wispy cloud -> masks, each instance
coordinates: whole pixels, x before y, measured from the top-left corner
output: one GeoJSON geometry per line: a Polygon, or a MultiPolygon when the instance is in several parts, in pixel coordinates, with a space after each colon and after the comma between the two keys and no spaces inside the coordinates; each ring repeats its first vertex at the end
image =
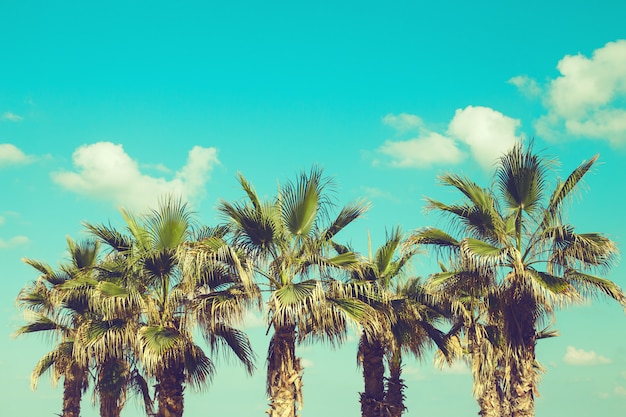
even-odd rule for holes
{"type": "Polygon", "coordinates": [[[426,377],[421,369],[415,366],[407,365],[402,368],[402,375],[405,380],[414,380],[412,381],[422,380],[426,379],[426,377]]]}
{"type": "Polygon", "coordinates": [[[392,114],[388,114],[381,120],[384,124],[389,126],[400,132],[404,132],[408,131],[417,130],[423,127],[424,123],[422,119],[418,116],[410,114],[404,113],[396,115],[392,114]]]}
{"type": "Polygon", "coordinates": [[[0,116],[0,120],[6,121],[17,122],[23,120],[23,117],[9,111],[10,112],[5,112],[0,116]]]}
{"type": "Polygon", "coordinates": [[[67,190],[96,199],[112,201],[115,205],[134,210],[144,210],[155,205],[165,195],[170,194],[192,201],[199,199],[204,194],[204,188],[215,165],[219,163],[216,149],[196,146],[189,151],[186,165],[176,172],[171,180],[160,177],[149,176],[140,171],[138,162],[130,157],[124,150],[122,145],[109,142],[99,142],[94,144],[84,145],[75,150],[72,157],[75,171],[63,171],[52,173],[52,180],[67,190]]]}
{"type": "Polygon", "coordinates": [[[306,369],[306,368],[310,368],[314,367],[314,362],[310,360],[305,358],[301,358],[300,361],[301,366],[306,369]]]}
{"type": "Polygon", "coordinates": [[[446,374],[455,375],[462,375],[469,374],[470,370],[468,366],[465,362],[459,361],[455,361],[449,366],[443,366],[441,369],[442,373],[446,374]]]}
{"type": "Polygon", "coordinates": [[[598,354],[593,351],[586,351],[582,349],[578,349],[572,346],[568,346],[563,360],[567,364],[575,366],[587,366],[607,364],[611,363],[611,359],[598,354]]]}
{"type": "Polygon", "coordinates": [[[0,144],[0,168],[6,166],[12,165],[25,164],[31,162],[34,158],[25,154],[24,152],[12,144],[4,143],[6,144],[0,144]]]}
{"type": "Polygon", "coordinates": [[[243,326],[245,329],[260,328],[264,328],[267,326],[267,322],[263,315],[263,313],[259,312],[255,312],[248,310],[245,315],[244,320],[243,326]]]}
{"type": "Polygon", "coordinates": [[[516,86],[522,93],[531,98],[540,96],[542,92],[542,89],[537,82],[537,81],[531,78],[526,75],[521,75],[519,76],[515,76],[508,80],[508,84],[509,83],[516,86]]]}
{"type": "Polygon", "coordinates": [[[0,249],[9,249],[28,243],[29,241],[28,237],[20,235],[7,239],[4,239],[0,237],[0,249]]]}
{"type": "Polygon", "coordinates": [[[369,201],[378,199],[390,201],[396,203],[400,203],[401,200],[390,192],[376,187],[370,187],[362,186],[361,189],[366,195],[369,201]]]}
{"type": "Polygon", "coordinates": [[[393,115],[388,115],[383,118],[383,123],[395,128],[398,134],[402,135],[408,132],[417,132],[409,138],[400,138],[386,141],[382,146],[377,149],[378,153],[386,156],[389,165],[398,168],[429,168],[435,165],[453,165],[459,163],[465,158],[466,151],[485,169],[490,169],[496,161],[498,157],[510,149],[520,138],[516,133],[521,123],[518,119],[513,119],[491,108],[480,106],[468,106],[462,109],[457,109],[449,124],[446,132],[437,132],[428,130],[420,117],[403,113],[397,116],[393,115]]]}
{"type": "Polygon", "coordinates": [[[562,139],[568,137],[609,140],[614,145],[626,144],[626,40],[617,40],[597,49],[588,57],[581,54],[564,56],[556,66],[561,75],[548,81],[542,90],[533,79],[523,76],[513,77],[510,82],[518,86],[523,93],[539,92],[547,112],[535,122],[535,128],[538,134],[547,139],[562,139]]]}

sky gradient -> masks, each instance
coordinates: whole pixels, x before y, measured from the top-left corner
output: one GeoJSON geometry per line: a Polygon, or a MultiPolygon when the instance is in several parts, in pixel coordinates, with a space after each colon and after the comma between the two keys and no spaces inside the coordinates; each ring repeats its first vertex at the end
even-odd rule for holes
{"type": "MultiPolygon", "coordinates": [[[[383,242],[385,231],[399,224],[406,233],[419,227],[446,225],[436,215],[423,212],[425,195],[451,203],[458,196],[437,184],[438,173],[461,172],[487,187],[494,159],[519,139],[535,138],[535,148],[559,161],[555,175],[565,176],[581,162],[599,153],[599,162],[568,209],[570,222],[580,231],[606,232],[623,250],[626,239],[622,210],[626,205],[626,35],[623,22],[626,2],[602,1],[528,2],[514,6],[503,2],[312,2],[169,2],[113,1],[100,5],[83,2],[3,2],[0,14],[2,62],[0,73],[0,309],[0,399],[7,415],[50,416],[61,411],[61,385],[53,389],[46,375],[35,393],[29,387],[30,370],[50,346],[38,336],[10,338],[23,319],[13,303],[20,289],[38,274],[20,261],[24,256],[56,265],[65,258],[65,237],[84,238],[82,222],[121,224],[118,207],[144,211],[164,193],[177,193],[189,200],[201,221],[212,226],[219,220],[215,207],[220,199],[233,200],[243,197],[235,179],[241,171],[262,195],[271,196],[279,184],[317,163],[336,181],[338,204],[364,198],[372,203],[369,213],[338,237],[365,252],[368,230],[375,246],[383,242]]],[[[617,303],[600,300],[558,312],[554,326],[562,336],[539,343],[538,359],[547,369],[538,390],[537,416],[621,416],[626,411],[626,317],[617,303]]],[[[359,415],[358,393],[363,383],[356,362],[356,337],[337,350],[315,344],[298,350],[305,361],[303,417],[359,415]]],[[[262,415],[267,405],[264,390],[264,358],[268,340],[260,317],[251,317],[248,327],[258,358],[258,371],[251,379],[235,364],[221,359],[212,385],[203,394],[187,391],[185,416],[262,415]]],[[[469,371],[462,363],[440,372],[429,358],[405,361],[408,416],[465,417],[477,415],[469,371]]],[[[412,273],[426,277],[432,270],[427,256],[417,255],[412,273]]],[[[626,288],[626,267],[620,261],[607,276],[626,288]]],[[[141,409],[131,401],[122,416],[141,416],[141,409]]],[[[98,416],[86,395],[83,416],[98,416]]]]}

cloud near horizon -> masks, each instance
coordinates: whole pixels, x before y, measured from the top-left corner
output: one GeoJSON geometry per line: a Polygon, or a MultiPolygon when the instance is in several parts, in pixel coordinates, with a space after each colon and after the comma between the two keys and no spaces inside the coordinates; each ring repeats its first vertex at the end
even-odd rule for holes
{"type": "Polygon", "coordinates": [[[160,177],[152,177],[141,172],[137,161],[131,158],[124,150],[122,145],[109,142],[100,142],[81,146],[75,150],[72,156],[75,172],[65,171],[51,173],[53,181],[64,188],[76,193],[101,200],[111,200],[115,205],[134,210],[143,210],[155,206],[162,197],[169,194],[191,201],[199,199],[204,194],[204,188],[215,165],[219,164],[216,147],[207,148],[196,146],[189,151],[186,165],[180,170],[176,172],[171,180],[160,177]]]}
{"type": "Polygon", "coordinates": [[[467,149],[472,157],[478,162],[483,169],[490,169],[496,161],[498,157],[510,149],[520,138],[516,133],[521,123],[518,119],[513,119],[489,107],[477,106],[468,106],[463,109],[457,109],[453,117],[449,123],[447,131],[441,133],[430,131],[424,127],[422,119],[417,116],[404,113],[397,115],[389,114],[383,118],[383,123],[393,128],[400,134],[412,131],[417,131],[417,136],[403,140],[386,140],[382,146],[378,148],[377,152],[388,157],[390,166],[400,168],[428,168],[437,164],[445,164],[450,165],[460,163],[465,157],[467,149]]]}
{"type": "Polygon", "coordinates": [[[16,114],[12,112],[9,111],[4,113],[0,116],[0,120],[2,120],[14,122],[18,122],[24,119],[23,118],[23,117],[16,114]]]}
{"type": "Polygon", "coordinates": [[[14,145],[9,143],[0,144],[0,168],[12,165],[26,164],[32,162],[34,158],[25,154],[25,153],[14,145]]]}
{"type": "Polygon", "coordinates": [[[586,351],[582,349],[578,349],[572,346],[568,346],[563,360],[567,364],[575,366],[590,366],[595,365],[608,364],[612,362],[611,359],[598,354],[594,351],[586,351]]]}
{"type": "Polygon", "coordinates": [[[464,375],[470,373],[470,369],[466,363],[462,361],[457,360],[448,366],[444,366],[440,369],[442,373],[450,375],[464,375]]]}
{"type": "Polygon", "coordinates": [[[516,85],[527,96],[530,89],[539,93],[547,113],[535,121],[535,129],[540,136],[552,140],[565,139],[568,135],[579,138],[607,140],[614,145],[622,145],[626,143],[626,39],[608,43],[593,51],[590,58],[581,54],[564,56],[556,65],[560,75],[548,81],[542,90],[538,87],[536,81],[524,76],[513,77],[509,82],[516,85]]]}
{"type": "Polygon", "coordinates": [[[9,249],[21,245],[28,243],[29,241],[28,237],[20,235],[7,239],[4,239],[0,237],[0,249],[9,249]]]}

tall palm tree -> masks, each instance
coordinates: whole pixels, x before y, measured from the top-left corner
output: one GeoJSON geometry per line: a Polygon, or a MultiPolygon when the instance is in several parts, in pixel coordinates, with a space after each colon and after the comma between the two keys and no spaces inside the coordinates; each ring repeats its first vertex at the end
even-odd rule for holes
{"type": "MultiPolygon", "coordinates": [[[[365,298],[373,308],[374,314],[368,315],[363,323],[363,330],[359,345],[358,359],[363,368],[365,390],[361,395],[361,412],[364,417],[375,417],[382,416],[399,417],[406,410],[403,393],[405,386],[401,377],[403,355],[409,353],[420,359],[427,348],[435,344],[442,350],[444,356],[448,356],[448,347],[443,332],[435,328],[435,323],[441,320],[450,307],[444,297],[435,297],[427,292],[418,278],[409,278],[405,277],[407,264],[415,253],[414,249],[407,249],[402,239],[401,228],[394,228],[387,236],[385,243],[372,255],[370,243],[368,258],[361,261],[360,267],[352,273],[353,280],[371,283],[375,290],[374,297],[365,298]],[[385,361],[389,372],[389,377],[385,378],[385,361]]],[[[348,249],[338,247],[339,253],[348,249]]]]}
{"type": "Polygon", "coordinates": [[[133,342],[136,338],[141,311],[138,302],[133,305],[123,304],[123,314],[115,301],[123,297],[126,291],[120,280],[119,260],[108,258],[95,265],[91,274],[79,276],[62,284],[60,288],[65,294],[64,299],[85,299],[89,307],[89,314],[79,328],[75,339],[77,360],[90,365],[94,375],[94,397],[99,401],[100,417],[119,417],[126,402],[128,391],[136,393],[143,401],[147,415],[152,415],[153,402],[149,394],[148,384],[137,363],[137,356],[131,348],[133,342]]]}
{"type": "Polygon", "coordinates": [[[392,302],[395,319],[392,324],[391,329],[393,335],[391,351],[388,355],[389,369],[390,373],[385,400],[391,417],[400,417],[406,409],[403,402],[404,398],[403,390],[404,386],[401,376],[402,368],[402,359],[405,354],[410,354],[419,360],[423,357],[427,349],[435,347],[443,361],[449,363],[454,356],[455,342],[455,337],[446,334],[436,326],[442,325],[451,319],[452,301],[444,294],[434,294],[428,288],[424,286],[420,278],[411,278],[403,282],[397,282],[393,289],[396,299],[392,302]]]}
{"type": "Polygon", "coordinates": [[[296,343],[310,337],[326,339],[332,343],[341,341],[345,333],[346,315],[357,318],[365,311],[365,305],[350,297],[351,290],[332,277],[341,267],[356,263],[356,256],[350,252],[335,256],[330,255],[332,241],[337,233],[363,214],[367,207],[360,203],[345,206],[336,217],[329,222],[332,203],[327,192],[330,184],[322,175],[321,169],[313,168],[308,174],[302,173],[296,181],[279,188],[276,196],[268,201],[261,201],[252,185],[240,173],[239,181],[248,199],[237,203],[222,202],[219,207],[233,233],[233,244],[245,250],[257,263],[256,273],[263,279],[262,290],[267,291],[268,326],[273,330],[267,356],[267,392],[270,398],[269,417],[295,417],[302,404],[302,366],[296,354],[296,343]]]}
{"type": "Polygon", "coordinates": [[[31,259],[22,259],[26,263],[41,273],[40,277],[26,286],[19,294],[17,300],[19,306],[30,314],[30,322],[16,330],[15,335],[39,333],[51,334],[58,342],[52,350],[39,360],[31,375],[31,385],[35,390],[39,379],[45,372],[50,371],[54,382],[63,377],[63,400],[62,417],[79,417],[81,400],[88,383],[88,365],[77,360],[75,339],[79,328],[88,319],[89,307],[85,299],[75,298],[67,298],[61,288],[67,282],[83,273],[88,273],[97,262],[98,242],[87,241],[77,243],[68,237],[69,262],[62,263],[57,271],[46,263],[31,259]]]}
{"type": "MultiPolygon", "coordinates": [[[[385,382],[385,357],[390,348],[392,337],[391,328],[393,310],[389,304],[390,290],[393,280],[402,274],[404,268],[414,252],[407,252],[398,258],[397,254],[401,245],[401,232],[399,228],[394,228],[387,236],[385,243],[372,254],[371,243],[368,242],[369,250],[368,258],[361,261],[361,267],[352,274],[353,280],[368,282],[372,284],[375,290],[375,298],[367,300],[369,304],[373,306],[376,314],[368,316],[364,322],[362,334],[359,342],[358,363],[363,367],[364,391],[360,394],[361,412],[363,417],[374,417],[384,415],[386,409],[385,397],[386,393],[385,382]]],[[[348,248],[339,248],[339,252],[345,252],[348,248]]]]}
{"type": "MultiPolygon", "coordinates": [[[[495,171],[493,188],[486,189],[464,177],[448,173],[440,178],[443,184],[453,187],[463,194],[466,200],[459,204],[446,204],[429,198],[429,208],[451,215],[452,227],[466,235],[457,240],[439,229],[424,229],[413,234],[413,243],[428,244],[440,248],[457,249],[477,266],[495,271],[498,282],[500,299],[499,311],[502,316],[502,332],[510,368],[506,381],[511,417],[525,417],[534,415],[534,396],[537,380],[535,350],[536,342],[541,335],[539,325],[560,305],[577,301],[592,294],[602,294],[625,304],[624,294],[616,284],[592,273],[596,271],[607,272],[618,252],[613,241],[599,233],[577,233],[572,225],[565,223],[564,204],[596,161],[597,157],[582,163],[564,181],[556,180],[553,192],[548,194],[550,162],[533,152],[532,145],[526,148],[520,142],[501,157],[495,171]]],[[[447,278],[458,277],[449,273],[447,278]]]]}
{"type": "MultiPolygon", "coordinates": [[[[478,403],[480,410],[478,414],[484,417],[509,416],[508,405],[508,397],[505,392],[507,368],[507,362],[504,354],[505,348],[502,336],[502,317],[498,307],[499,294],[494,272],[488,268],[480,268],[471,264],[471,259],[465,258],[457,245],[456,257],[453,261],[455,269],[449,270],[441,264],[442,272],[431,274],[426,284],[428,288],[435,288],[438,292],[443,293],[455,300],[453,312],[453,327],[450,333],[455,334],[460,333],[461,349],[456,351],[457,359],[469,361],[471,368],[471,372],[474,380],[473,393],[478,403]]],[[[459,243],[450,237],[449,242],[459,243]]]]}
{"type": "Polygon", "coordinates": [[[184,386],[198,387],[208,382],[214,371],[213,362],[194,340],[193,331],[197,328],[210,344],[211,350],[225,346],[233,352],[249,372],[253,371],[253,353],[246,335],[231,325],[243,316],[244,302],[255,295],[248,290],[253,286],[246,284],[246,264],[233,257],[237,254],[229,251],[220,236],[212,234],[212,229],[197,227],[186,204],[174,198],[167,198],[159,208],[140,218],[122,209],[127,231],[123,233],[109,226],[86,224],[89,230],[110,247],[111,255],[122,267],[119,283],[110,282],[100,288],[101,297],[107,307],[107,326],[99,332],[93,330],[89,344],[106,359],[107,351],[130,349],[139,360],[148,375],[156,379],[157,417],[178,417],[184,415],[184,386]],[[234,267],[227,269],[228,261],[237,260],[234,267]]]}

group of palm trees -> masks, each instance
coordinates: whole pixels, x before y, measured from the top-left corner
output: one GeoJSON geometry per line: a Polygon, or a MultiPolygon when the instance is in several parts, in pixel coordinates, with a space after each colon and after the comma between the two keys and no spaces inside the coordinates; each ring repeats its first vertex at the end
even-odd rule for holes
{"type": "Polygon", "coordinates": [[[428,199],[428,208],[449,216],[450,229],[421,228],[404,237],[399,227],[390,230],[383,245],[363,256],[338,240],[338,234],[369,208],[363,201],[348,205],[335,214],[331,181],[316,167],[280,187],[274,197],[262,201],[249,181],[239,176],[245,199],[218,204],[224,223],[212,228],[198,224],[186,203],[172,197],[164,198],[158,208],[142,216],[123,210],[124,229],[105,224],[85,224],[90,238],[77,243],[68,237],[69,260],[56,268],[32,259],[23,260],[42,274],[19,293],[18,304],[27,314],[27,322],[15,334],[40,333],[52,334],[55,347],[36,364],[31,377],[34,388],[39,377],[49,370],[54,380],[63,379],[63,417],[79,417],[81,396],[91,383],[103,417],[119,416],[129,394],[138,393],[149,416],[174,417],[183,416],[185,387],[206,385],[215,373],[212,358],[220,350],[233,354],[250,374],[255,370],[255,355],[246,334],[241,329],[247,310],[264,308],[270,339],[266,363],[270,417],[296,417],[301,406],[303,367],[295,349],[301,342],[323,340],[335,345],[343,342],[352,323],[362,331],[357,354],[365,377],[360,398],[362,417],[400,417],[405,410],[402,371],[403,355],[421,356],[434,346],[439,363],[463,360],[470,364],[481,416],[525,417],[534,415],[534,399],[540,366],[535,357],[536,341],[557,333],[543,326],[556,308],[599,293],[626,305],[626,299],[617,285],[603,277],[618,255],[614,242],[600,233],[578,233],[565,220],[563,207],[597,158],[583,163],[564,180],[551,181],[550,161],[521,143],[499,158],[491,187],[483,188],[465,177],[448,173],[439,180],[462,193],[462,200],[452,205],[428,199]],[[423,280],[407,274],[413,255],[430,248],[439,261],[439,269],[423,280]],[[206,340],[202,347],[194,338],[198,334],[206,340]]]}

